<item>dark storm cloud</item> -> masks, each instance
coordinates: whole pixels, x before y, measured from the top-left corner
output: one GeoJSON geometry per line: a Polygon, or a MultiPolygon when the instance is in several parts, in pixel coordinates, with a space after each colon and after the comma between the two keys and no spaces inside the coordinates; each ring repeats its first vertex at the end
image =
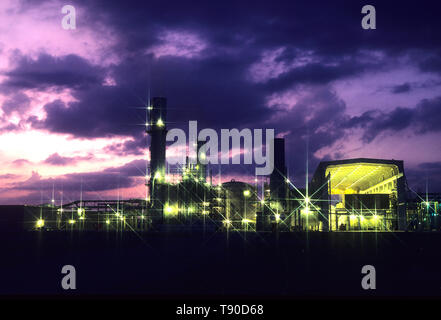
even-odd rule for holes
{"type": "MultiPolygon", "coordinates": [[[[148,88],[153,95],[160,95],[169,97],[169,123],[175,127],[185,126],[187,120],[199,120],[202,126],[215,127],[253,126],[270,117],[271,113],[265,106],[265,98],[269,94],[290,88],[297,84],[324,84],[373,69],[380,66],[374,57],[356,58],[360,51],[368,49],[398,55],[411,48],[432,49],[441,41],[434,36],[435,32],[425,32],[425,41],[421,41],[421,30],[432,29],[440,23],[438,19],[419,7],[410,9],[404,4],[371,3],[377,7],[379,25],[382,31],[367,31],[360,28],[362,2],[353,1],[337,2],[281,2],[277,6],[266,2],[224,2],[217,4],[202,2],[189,5],[175,0],[166,5],[158,1],[111,2],[105,1],[78,2],[86,7],[84,23],[101,23],[114,31],[118,40],[113,50],[123,58],[120,64],[101,70],[79,57],[71,56],[56,58],[44,55],[35,60],[20,58],[16,69],[8,73],[7,85],[30,86],[53,85],[75,87],[73,95],[77,101],[66,105],[60,101],[53,101],[45,106],[46,120],[29,119],[35,128],[84,137],[99,137],[113,135],[127,135],[138,136],[142,128],[136,125],[145,123],[145,114],[139,108],[146,102],[148,88]],[[286,48],[276,61],[290,64],[296,57],[296,52],[312,51],[320,62],[311,62],[283,73],[278,77],[262,84],[251,83],[247,77],[250,66],[259,61],[262,51],[286,48]],[[162,44],[161,35],[164,30],[185,31],[199,35],[206,46],[197,59],[166,56],[155,58],[145,54],[146,50],[162,44]],[[112,74],[117,86],[101,86],[103,74],[112,74]],[[406,23],[394,23],[407,18],[406,23]]],[[[380,63],[387,63],[388,59],[384,58],[380,63]]]]}
{"type": "Polygon", "coordinates": [[[58,166],[62,166],[74,164],[80,161],[89,160],[93,158],[93,156],[92,155],[81,157],[65,157],[61,156],[57,153],[55,153],[51,155],[46,159],[43,162],[47,164],[58,166]]]}
{"type": "Polygon", "coordinates": [[[423,59],[422,60],[419,64],[420,69],[427,72],[440,73],[441,73],[441,51],[437,51],[437,52],[432,53],[423,59]]]}
{"type": "Polygon", "coordinates": [[[423,133],[441,131],[441,111],[441,96],[433,99],[425,99],[418,104],[415,110],[415,117],[417,128],[417,133],[423,133]]]}
{"type": "Polygon", "coordinates": [[[441,112],[441,97],[430,99],[425,99],[419,102],[415,108],[406,108],[398,107],[389,112],[384,112],[377,110],[368,111],[359,116],[348,119],[342,124],[342,127],[349,128],[359,127],[365,129],[363,136],[364,142],[370,142],[375,139],[378,135],[386,131],[397,132],[409,128],[414,128],[413,132],[417,134],[421,134],[441,131],[441,112]]]}
{"type": "Polygon", "coordinates": [[[337,80],[342,78],[359,74],[363,72],[369,65],[354,61],[350,62],[344,61],[335,66],[332,66],[319,63],[312,63],[302,67],[296,68],[291,71],[287,72],[263,85],[264,88],[270,92],[282,90],[289,88],[296,84],[326,84],[334,80],[337,80]]]}
{"type": "Polygon", "coordinates": [[[5,100],[1,108],[6,115],[8,115],[14,111],[20,113],[24,112],[29,108],[31,99],[30,101],[29,97],[26,94],[19,92],[12,95],[12,96],[5,100]]]}
{"type": "Polygon", "coordinates": [[[364,142],[370,142],[383,132],[387,130],[394,131],[399,131],[407,128],[412,122],[414,115],[414,109],[404,108],[399,107],[388,113],[380,112],[375,112],[371,111],[363,113],[360,117],[355,117],[346,124],[350,127],[354,124],[366,129],[364,130],[363,137],[364,142]]]}
{"type": "Polygon", "coordinates": [[[345,112],[346,106],[344,102],[327,86],[319,86],[317,87],[305,88],[301,90],[302,92],[308,90],[308,94],[297,100],[295,104],[290,109],[280,112],[272,119],[268,123],[269,127],[274,126],[278,128],[277,132],[281,133],[285,132],[285,139],[286,159],[289,170],[290,177],[297,177],[302,185],[306,171],[306,158],[308,158],[309,166],[309,173],[313,172],[321,159],[318,159],[314,154],[320,149],[326,146],[330,146],[339,139],[343,138],[346,130],[340,126],[340,123],[346,120],[345,112]]]}
{"type": "Polygon", "coordinates": [[[99,17],[123,39],[127,48],[138,49],[142,48],[142,42],[149,46],[155,42],[150,35],[160,27],[199,30],[212,40],[213,44],[224,47],[244,45],[246,39],[256,47],[276,47],[282,45],[293,44],[298,47],[316,48],[323,53],[335,55],[351,52],[360,48],[386,49],[395,52],[412,48],[435,48],[441,44],[441,40],[437,35],[440,23],[437,13],[439,8],[437,1],[422,1],[417,4],[411,1],[370,1],[369,4],[374,5],[377,11],[377,22],[379,30],[372,32],[364,30],[360,27],[361,17],[361,8],[366,5],[366,1],[280,1],[276,4],[268,1],[224,1],[217,3],[202,1],[192,1],[191,5],[181,1],[156,1],[133,1],[129,2],[89,1],[81,3],[87,6],[90,12],[100,13],[99,17]]]}
{"type": "Polygon", "coordinates": [[[198,120],[202,125],[211,127],[243,125],[265,119],[269,112],[264,105],[264,93],[257,90],[255,85],[246,80],[243,60],[236,58],[221,58],[215,57],[195,62],[188,59],[172,57],[162,57],[157,59],[144,55],[140,55],[127,60],[112,69],[112,74],[116,82],[115,86],[92,85],[73,92],[73,96],[77,101],[66,104],[59,99],[43,106],[47,116],[44,120],[39,120],[34,117],[28,119],[36,129],[46,129],[52,132],[67,133],[83,137],[101,137],[111,135],[127,135],[138,136],[145,130],[145,109],[150,78],[155,80],[151,82],[151,91],[168,98],[169,109],[168,118],[169,126],[177,127],[188,126],[188,120],[198,120]]]}
{"type": "MultiPolygon", "coordinates": [[[[21,129],[20,125],[17,125],[9,122],[5,125],[0,127],[0,133],[5,133],[15,131],[19,131],[21,129]]],[[[0,118],[0,122],[4,122],[4,119],[2,118],[0,118]]]]}
{"type": "Polygon", "coordinates": [[[120,156],[135,155],[143,155],[147,147],[147,140],[145,136],[141,135],[133,139],[129,140],[122,143],[116,143],[112,145],[104,147],[104,151],[112,154],[120,156]]]}
{"type": "Polygon", "coordinates": [[[440,172],[441,174],[441,161],[439,162],[427,162],[419,164],[419,168],[429,170],[435,170],[440,172]]]}
{"type": "Polygon", "coordinates": [[[394,86],[391,91],[391,92],[395,94],[404,93],[410,92],[411,88],[411,85],[408,83],[402,83],[404,84],[394,86]]]}
{"type": "Polygon", "coordinates": [[[36,60],[20,55],[16,59],[15,63],[17,66],[12,70],[5,73],[7,79],[1,84],[6,92],[12,88],[18,89],[23,88],[38,88],[42,89],[53,86],[59,86],[73,88],[77,88],[99,83],[102,81],[103,72],[101,68],[93,66],[86,60],[76,55],[70,55],[59,57],[54,57],[48,54],[40,54],[36,60]]]}
{"type": "Polygon", "coordinates": [[[147,161],[143,159],[139,159],[141,160],[134,160],[122,166],[118,167],[106,168],[108,169],[103,170],[103,172],[123,175],[129,177],[138,177],[145,176],[146,174],[147,161]]]}
{"type": "Polygon", "coordinates": [[[78,192],[81,190],[88,192],[97,192],[111,190],[119,188],[126,188],[136,186],[139,182],[136,178],[145,176],[146,160],[135,160],[119,167],[109,168],[95,172],[75,173],[67,174],[54,178],[42,179],[38,173],[34,172],[30,178],[24,181],[13,184],[11,190],[41,191],[50,191],[54,188],[65,192],[78,192]]]}
{"type": "Polygon", "coordinates": [[[419,89],[437,89],[436,87],[440,86],[441,85],[441,81],[438,79],[430,79],[426,80],[417,82],[407,82],[391,86],[387,86],[383,88],[378,89],[379,93],[381,91],[386,91],[395,94],[409,93],[419,89]]]}
{"type": "Polygon", "coordinates": [[[427,162],[421,163],[415,168],[406,169],[406,176],[408,183],[411,187],[412,191],[420,193],[425,192],[427,187],[430,192],[441,192],[441,162],[439,161],[437,162],[427,162]]]}
{"type": "Polygon", "coordinates": [[[176,58],[164,59],[158,59],[152,74],[152,79],[158,79],[153,85],[154,91],[161,92],[161,95],[170,97],[170,109],[169,113],[172,124],[188,120],[198,120],[202,125],[213,128],[241,126],[246,126],[263,120],[269,116],[269,111],[264,104],[264,93],[246,79],[247,63],[246,59],[233,57],[214,57],[198,62],[185,61],[176,58]]]}
{"type": "Polygon", "coordinates": [[[286,89],[294,85],[304,83],[325,83],[363,71],[362,64],[355,62],[346,62],[339,66],[324,66],[313,64],[293,70],[278,78],[263,84],[252,83],[248,78],[248,69],[257,57],[215,56],[204,58],[196,61],[177,57],[166,57],[156,58],[142,54],[133,57],[112,68],[111,73],[116,82],[115,86],[92,85],[73,92],[73,96],[77,101],[66,104],[58,99],[44,106],[47,116],[44,120],[39,120],[34,117],[28,118],[34,128],[86,137],[98,137],[112,135],[127,135],[138,136],[143,129],[140,125],[145,124],[145,105],[149,83],[152,93],[168,97],[169,106],[168,119],[169,125],[175,127],[185,127],[188,120],[198,120],[203,127],[220,128],[252,126],[268,118],[272,112],[265,105],[266,94],[286,89]]]}
{"type": "Polygon", "coordinates": [[[76,174],[68,174],[57,178],[41,179],[30,181],[26,181],[16,185],[16,188],[22,190],[51,190],[53,186],[64,191],[78,191],[82,189],[84,191],[103,191],[134,186],[134,182],[132,178],[115,174],[96,172],[90,173],[76,174]]]}

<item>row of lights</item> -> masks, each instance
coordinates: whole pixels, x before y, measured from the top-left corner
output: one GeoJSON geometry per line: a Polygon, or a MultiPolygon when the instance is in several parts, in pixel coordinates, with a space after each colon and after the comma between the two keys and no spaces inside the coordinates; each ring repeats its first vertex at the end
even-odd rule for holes
{"type": "MultiPolygon", "coordinates": [[[[159,127],[163,127],[164,125],[164,123],[162,119],[158,119],[156,123],[157,126],[159,127]]],[[[147,121],[145,125],[148,126],[149,126],[149,124],[147,121]]]]}

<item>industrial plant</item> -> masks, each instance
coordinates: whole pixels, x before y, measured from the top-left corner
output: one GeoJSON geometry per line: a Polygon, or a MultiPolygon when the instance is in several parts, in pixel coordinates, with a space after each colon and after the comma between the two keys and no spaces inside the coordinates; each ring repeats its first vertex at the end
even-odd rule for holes
{"type": "Polygon", "coordinates": [[[201,149],[205,141],[197,142],[197,158],[195,164],[187,160],[186,164],[175,168],[167,165],[166,156],[167,112],[167,99],[162,97],[154,97],[147,106],[148,118],[146,133],[150,136],[150,163],[146,181],[147,195],[145,199],[118,200],[80,200],[62,205],[49,204],[37,206],[27,206],[24,222],[25,230],[77,230],[154,232],[173,231],[207,231],[274,232],[317,231],[329,232],[344,231],[425,231],[440,230],[440,206],[441,198],[439,194],[412,194],[407,185],[403,161],[363,158],[321,162],[304,188],[297,188],[288,177],[285,159],[285,140],[281,138],[274,139],[274,170],[269,177],[256,178],[253,183],[232,180],[224,183],[213,183],[212,169],[200,160],[205,156],[201,149]]]}

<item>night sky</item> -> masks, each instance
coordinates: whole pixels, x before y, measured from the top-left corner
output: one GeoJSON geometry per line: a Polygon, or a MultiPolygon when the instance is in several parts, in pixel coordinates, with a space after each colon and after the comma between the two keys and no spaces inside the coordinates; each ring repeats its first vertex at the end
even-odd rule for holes
{"type": "MultiPolygon", "coordinates": [[[[145,127],[145,106],[150,96],[167,96],[169,109],[167,127],[187,128],[189,120],[197,120],[199,128],[274,128],[278,137],[285,137],[290,180],[298,186],[304,186],[307,157],[311,175],[321,160],[365,157],[404,160],[409,186],[416,191],[441,191],[441,25],[439,1],[230,1],[23,1],[1,0],[0,5],[0,204],[38,203],[50,201],[54,189],[57,203],[79,199],[81,189],[85,199],[145,198],[145,178],[148,155],[145,127]],[[377,30],[361,29],[361,8],[366,4],[374,5],[377,13],[377,30]],[[76,30],[63,30],[61,9],[66,3],[76,7],[76,30]]],[[[249,180],[254,170],[248,166],[222,167],[222,180],[249,180]]],[[[212,173],[217,177],[217,166],[212,173]]]]}

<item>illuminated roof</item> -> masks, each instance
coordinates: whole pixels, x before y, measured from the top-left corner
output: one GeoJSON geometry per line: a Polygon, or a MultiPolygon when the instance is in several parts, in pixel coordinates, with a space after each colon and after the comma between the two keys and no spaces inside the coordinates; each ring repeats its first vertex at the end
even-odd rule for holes
{"type": "Polygon", "coordinates": [[[397,165],[389,163],[379,163],[355,162],[354,163],[332,164],[327,165],[325,175],[330,174],[331,182],[331,194],[352,193],[361,193],[376,185],[384,182],[390,179],[399,178],[399,170],[397,165]]]}

